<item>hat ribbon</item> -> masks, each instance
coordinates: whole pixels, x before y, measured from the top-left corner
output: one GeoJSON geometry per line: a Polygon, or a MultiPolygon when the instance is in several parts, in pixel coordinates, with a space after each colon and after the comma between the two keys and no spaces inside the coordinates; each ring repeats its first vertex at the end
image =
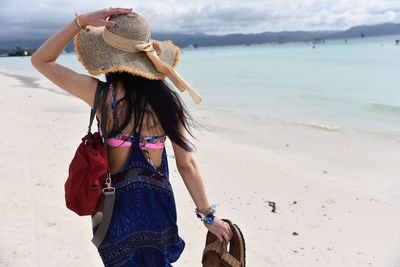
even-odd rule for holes
{"type": "Polygon", "coordinates": [[[176,70],[159,58],[158,54],[162,54],[162,47],[159,41],[152,39],[148,42],[134,40],[122,37],[111,32],[105,28],[103,29],[102,36],[104,41],[109,45],[117,49],[122,50],[128,52],[145,52],[148,58],[150,59],[157,71],[167,76],[178,89],[183,93],[186,89],[196,104],[201,102],[202,98],[198,92],[188,83],[182,78],[176,70]]]}

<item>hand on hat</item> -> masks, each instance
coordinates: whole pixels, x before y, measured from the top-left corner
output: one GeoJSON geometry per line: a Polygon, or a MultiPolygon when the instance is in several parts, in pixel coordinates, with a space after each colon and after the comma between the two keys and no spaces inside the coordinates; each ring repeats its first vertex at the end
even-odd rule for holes
{"type": "Polygon", "coordinates": [[[101,26],[118,27],[118,26],[117,22],[110,21],[106,19],[112,15],[114,15],[127,14],[132,13],[132,8],[113,8],[109,7],[111,8],[102,9],[97,11],[87,13],[80,15],[80,22],[83,27],[88,25],[96,27],[101,26]]]}

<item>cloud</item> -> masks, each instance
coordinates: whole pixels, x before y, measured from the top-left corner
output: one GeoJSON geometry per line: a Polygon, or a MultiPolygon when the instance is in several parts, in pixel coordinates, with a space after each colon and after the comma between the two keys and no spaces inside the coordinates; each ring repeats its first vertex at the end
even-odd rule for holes
{"type": "Polygon", "coordinates": [[[0,39],[38,39],[47,37],[55,32],[72,20],[76,11],[83,13],[107,7],[111,4],[115,7],[130,7],[147,17],[154,32],[173,32],[194,33],[203,32],[211,34],[242,33],[253,33],[267,31],[298,30],[322,30],[345,29],[356,25],[389,22],[400,22],[400,0],[282,0],[278,1],[270,0],[221,0],[217,1],[205,0],[165,0],[129,1],[123,0],[110,2],[102,0],[94,1],[62,0],[18,0],[2,0],[0,12],[0,39]]]}

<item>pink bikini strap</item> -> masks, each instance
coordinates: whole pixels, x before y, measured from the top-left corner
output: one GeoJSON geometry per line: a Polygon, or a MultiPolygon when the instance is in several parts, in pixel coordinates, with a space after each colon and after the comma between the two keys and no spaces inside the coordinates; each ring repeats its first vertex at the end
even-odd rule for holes
{"type": "Polygon", "coordinates": [[[165,144],[163,143],[146,143],[145,146],[147,148],[156,149],[160,149],[164,148],[165,144]]]}
{"type": "Polygon", "coordinates": [[[108,144],[111,146],[126,147],[130,147],[132,144],[132,142],[128,141],[121,140],[113,138],[109,138],[108,140],[108,144]]]}

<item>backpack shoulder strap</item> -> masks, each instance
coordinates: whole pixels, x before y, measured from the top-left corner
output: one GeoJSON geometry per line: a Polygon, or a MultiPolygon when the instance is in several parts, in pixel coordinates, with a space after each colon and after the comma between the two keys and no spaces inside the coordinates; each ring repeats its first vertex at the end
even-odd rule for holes
{"type": "MultiPolygon", "coordinates": [[[[107,114],[108,114],[106,102],[107,101],[108,91],[107,83],[101,82],[102,88],[101,86],[102,96],[102,103],[101,122],[101,130],[103,134],[103,137],[105,145],[105,151],[107,151],[108,143],[108,137],[106,129],[107,123],[107,114]]],[[[107,158],[107,163],[108,161],[108,156],[107,158]]]]}
{"type": "Polygon", "coordinates": [[[88,134],[91,130],[91,127],[96,113],[99,105],[101,93],[102,93],[102,89],[103,85],[102,84],[103,82],[99,80],[98,81],[98,82],[95,94],[94,105],[92,109],[91,110],[90,119],[88,129],[88,134]]]}

